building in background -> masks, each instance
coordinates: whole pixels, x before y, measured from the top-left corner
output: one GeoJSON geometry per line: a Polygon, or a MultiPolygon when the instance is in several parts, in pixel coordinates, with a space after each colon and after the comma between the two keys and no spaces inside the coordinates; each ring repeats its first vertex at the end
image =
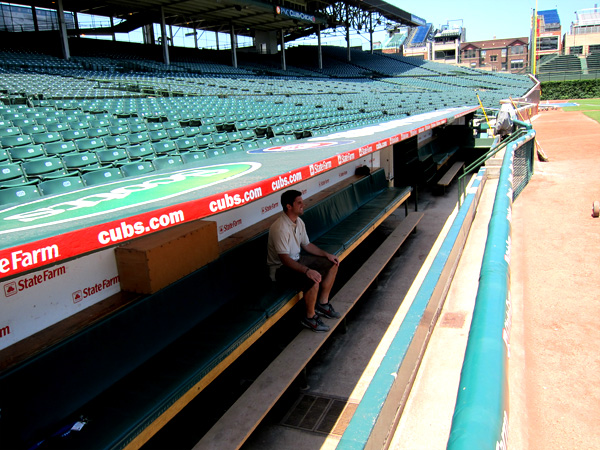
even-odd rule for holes
{"type": "Polygon", "coordinates": [[[487,70],[495,72],[523,73],[528,69],[529,53],[529,40],[526,36],[521,38],[497,39],[473,42],[465,42],[460,45],[460,65],[472,68],[487,70]]]}
{"type": "Polygon", "coordinates": [[[430,53],[433,61],[443,63],[458,64],[460,61],[460,52],[461,42],[466,41],[466,31],[462,24],[462,20],[458,21],[450,21],[435,32],[431,44],[432,48],[430,53]]]}
{"type": "Polygon", "coordinates": [[[586,9],[575,12],[576,18],[576,22],[571,24],[570,32],[565,35],[564,46],[565,54],[578,55],[588,55],[594,53],[600,53],[600,13],[596,7],[592,9],[586,9]]]}
{"type": "Polygon", "coordinates": [[[538,11],[537,18],[537,35],[535,40],[537,49],[536,56],[539,59],[546,55],[561,54],[563,49],[562,40],[562,34],[560,20],[557,9],[552,10],[538,11]]]}

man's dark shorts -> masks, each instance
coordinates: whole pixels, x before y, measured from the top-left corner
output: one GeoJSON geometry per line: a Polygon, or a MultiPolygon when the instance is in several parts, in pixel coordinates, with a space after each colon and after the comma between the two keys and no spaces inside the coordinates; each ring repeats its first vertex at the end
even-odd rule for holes
{"type": "MultiPolygon", "coordinates": [[[[275,276],[277,282],[285,285],[305,292],[311,288],[315,283],[304,273],[295,271],[285,266],[281,266],[276,272],[275,276]]],[[[319,256],[302,254],[298,262],[310,268],[310,269],[318,271],[321,275],[324,278],[331,268],[335,264],[325,257],[319,256]]]]}

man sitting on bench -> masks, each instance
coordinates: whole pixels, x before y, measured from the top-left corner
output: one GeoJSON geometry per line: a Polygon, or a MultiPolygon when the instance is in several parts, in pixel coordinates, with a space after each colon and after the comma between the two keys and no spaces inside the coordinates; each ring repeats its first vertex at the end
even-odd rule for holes
{"type": "Polygon", "coordinates": [[[306,314],[301,323],[306,327],[317,332],[325,332],[331,328],[320,320],[319,315],[329,318],[339,318],[340,314],[334,310],[329,301],[329,295],[338,270],[339,262],[338,257],[321,249],[309,241],[304,222],[299,218],[304,212],[304,205],[301,192],[294,190],[287,190],[281,196],[281,201],[283,212],[272,225],[269,230],[267,262],[271,279],[303,291],[306,307],[306,314]],[[300,254],[303,249],[307,254],[300,254]]]}

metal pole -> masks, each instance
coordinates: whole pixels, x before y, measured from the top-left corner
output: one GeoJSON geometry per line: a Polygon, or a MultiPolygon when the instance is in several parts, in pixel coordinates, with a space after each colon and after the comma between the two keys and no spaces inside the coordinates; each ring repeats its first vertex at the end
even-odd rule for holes
{"type": "Polygon", "coordinates": [[[59,32],[61,43],[61,47],[64,60],[70,60],[70,52],[68,44],[68,38],[65,21],[64,14],[63,4],[62,0],[58,0],[57,5],[57,11],[59,27],[59,32]]]}
{"type": "Polygon", "coordinates": [[[282,57],[281,55],[282,70],[286,71],[287,70],[286,63],[285,46],[285,42],[284,31],[283,28],[280,32],[281,38],[281,49],[282,57]]]}
{"type": "Polygon", "coordinates": [[[318,50],[318,64],[319,70],[323,69],[322,51],[321,36],[321,27],[319,23],[317,26],[318,50]]]}
{"type": "Polygon", "coordinates": [[[234,68],[238,67],[237,61],[237,57],[236,46],[237,48],[235,32],[233,22],[230,25],[230,38],[231,42],[232,60],[232,64],[234,68]]]}
{"type": "Polygon", "coordinates": [[[163,61],[166,66],[170,65],[170,58],[166,33],[166,27],[164,11],[164,7],[160,6],[161,20],[161,42],[163,53],[163,61]]]}

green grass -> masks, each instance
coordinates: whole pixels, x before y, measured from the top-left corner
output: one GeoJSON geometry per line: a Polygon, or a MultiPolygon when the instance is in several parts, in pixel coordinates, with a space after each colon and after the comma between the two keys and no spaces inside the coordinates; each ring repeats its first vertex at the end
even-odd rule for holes
{"type": "Polygon", "coordinates": [[[578,103],[580,106],[566,107],[562,108],[566,111],[581,111],[600,110],[600,98],[593,99],[589,99],[573,100],[574,103],[578,103]]]}
{"type": "Polygon", "coordinates": [[[600,111],[588,111],[583,113],[585,114],[585,115],[600,123],[600,111]]]}

